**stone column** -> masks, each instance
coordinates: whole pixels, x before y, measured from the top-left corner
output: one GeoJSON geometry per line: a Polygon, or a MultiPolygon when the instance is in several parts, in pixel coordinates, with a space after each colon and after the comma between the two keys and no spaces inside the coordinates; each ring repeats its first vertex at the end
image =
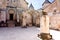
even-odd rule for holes
{"type": "Polygon", "coordinates": [[[19,14],[17,12],[17,21],[19,24],[19,14]]]}
{"type": "Polygon", "coordinates": [[[40,26],[40,34],[38,34],[38,37],[44,40],[51,40],[52,39],[52,35],[50,35],[49,24],[49,17],[46,12],[43,12],[43,16],[41,17],[40,24],[41,28],[40,26]]]}
{"type": "Polygon", "coordinates": [[[23,12],[23,17],[22,28],[26,28],[26,12],[23,12]]]}
{"type": "Polygon", "coordinates": [[[36,14],[34,12],[33,17],[33,26],[36,26],[36,14]]]}
{"type": "Polygon", "coordinates": [[[36,26],[39,27],[40,27],[40,16],[37,12],[38,15],[36,17],[36,26]]]}
{"type": "Polygon", "coordinates": [[[32,15],[30,13],[28,16],[28,20],[29,24],[28,24],[31,28],[32,24],[32,15]]]}

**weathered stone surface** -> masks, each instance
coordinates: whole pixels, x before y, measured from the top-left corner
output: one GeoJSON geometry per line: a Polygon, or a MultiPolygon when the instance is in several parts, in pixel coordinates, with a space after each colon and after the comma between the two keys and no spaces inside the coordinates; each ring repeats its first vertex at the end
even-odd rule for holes
{"type": "Polygon", "coordinates": [[[36,26],[40,26],[40,14],[38,13],[36,13],[36,26]]]}
{"type": "Polygon", "coordinates": [[[27,17],[26,21],[27,19],[26,23],[27,21],[28,26],[32,26],[32,18],[31,14],[27,13],[27,17]]]}
{"type": "Polygon", "coordinates": [[[23,27],[26,26],[26,20],[27,22],[26,17],[27,17],[25,12],[23,12],[23,18],[22,25],[23,27]]]}
{"type": "Polygon", "coordinates": [[[39,31],[36,27],[32,27],[24,28],[16,27],[12,27],[14,28],[0,28],[0,40],[39,40],[41,39],[37,37],[37,35],[39,31]]]}
{"type": "Polygon", "coordinates": [[[51,16],[50,22],[51,24],[51,28],[55,29],[59,29],[60,31],[60,14],[56,14],[56,15],[51,16]]]}

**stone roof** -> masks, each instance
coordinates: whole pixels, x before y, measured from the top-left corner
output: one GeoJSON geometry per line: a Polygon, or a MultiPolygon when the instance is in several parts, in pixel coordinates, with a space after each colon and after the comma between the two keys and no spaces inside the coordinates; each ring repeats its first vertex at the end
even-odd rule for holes
{"type": "Polygon", "coordinates": [[[29,8],[34,9],[34,8],[32,4],[30,4],[29,8]]]}
{"type": "Polygon", "coordinates": [[[45,0],[43,4],[42,3],[42,7],[44,4],[51,3],[47,0],[45,0]]]}

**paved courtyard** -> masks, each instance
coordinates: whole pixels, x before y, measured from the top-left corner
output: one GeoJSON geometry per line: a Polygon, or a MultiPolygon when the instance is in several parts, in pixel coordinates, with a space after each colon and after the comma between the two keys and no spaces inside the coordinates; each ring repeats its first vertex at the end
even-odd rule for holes
{"type": "MultiPolygon", "coordinates": [[[[22,27],[12,27],[14,28],[10,27],[12,28],[4,27],[6,28],[0,28],[0,40],[40,40],[37,36],[37,35],[40,31],[40,28],[34,27],[20,28],[22,27]]],[[[50,30],[50,34],[52,34],[54,40],[60,40],[60,31],[50,30]]]]}
{"type": "Polygon", "coordinates": [[[37,35],[39,32],[39,30],[37,30],[37,27],[31,27],[25,28],[17,27],[9,28],[5,27],[7,28],[0,28],[0,40],[40,40],[37,36],[37,35]]]}

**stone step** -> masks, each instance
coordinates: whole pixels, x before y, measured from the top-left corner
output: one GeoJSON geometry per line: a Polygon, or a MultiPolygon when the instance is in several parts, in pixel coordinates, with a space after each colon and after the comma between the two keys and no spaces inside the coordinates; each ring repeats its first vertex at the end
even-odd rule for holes
{"type": "Polygon", "coordinates": [[[14,23],[14,21],[9,21],[6,23],[14,23]]]}
{"type": "Polygon", "coordinates": [[[14,21],[8,21],[8,27],[15,27],[15,25],[14,21]]]}
{"type": "Polygon", "coordinates": [[[8,27],[15,27],[15,25],[13,24],[8,24],[8,27]]]}

